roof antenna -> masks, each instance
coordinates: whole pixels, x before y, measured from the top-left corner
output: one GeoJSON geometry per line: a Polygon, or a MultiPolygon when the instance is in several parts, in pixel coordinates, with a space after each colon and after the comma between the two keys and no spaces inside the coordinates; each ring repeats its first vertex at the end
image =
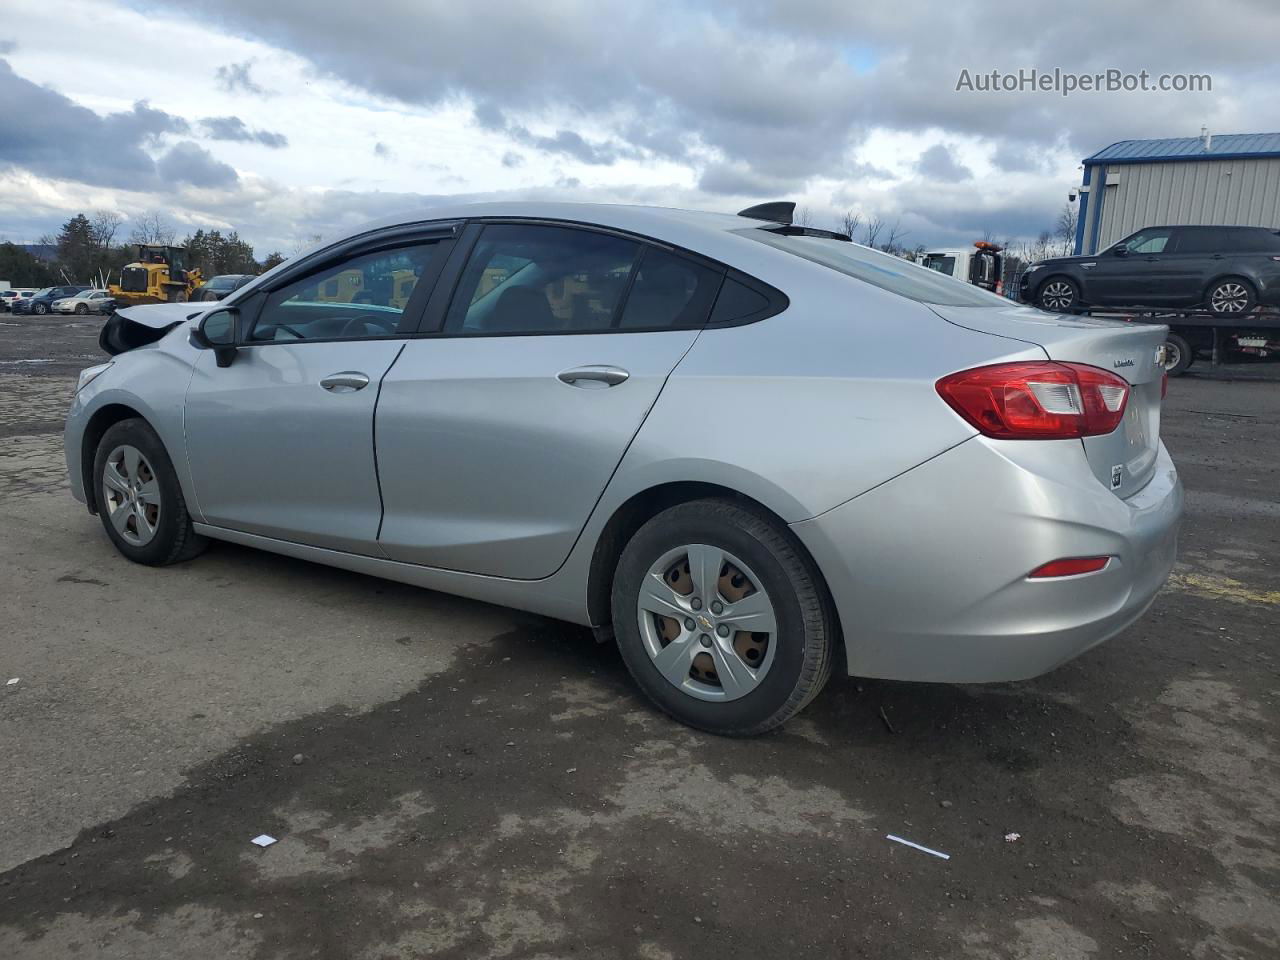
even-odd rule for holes
{"type": "Polygon", "coordinates": [[[1205,151],[1209,151],[1211,149],[1212,141],[1212,134],[1209,132],[1207,127],[1202,125],[1200,133],[1200,137],[1205,151]]]}
{"type": "Polygon", "coordinates": [[[738,216],[774,222],[786,225],[792,225],[796,202],[782,201],[777,201],[755,205],[739,211],[738,216]]]}

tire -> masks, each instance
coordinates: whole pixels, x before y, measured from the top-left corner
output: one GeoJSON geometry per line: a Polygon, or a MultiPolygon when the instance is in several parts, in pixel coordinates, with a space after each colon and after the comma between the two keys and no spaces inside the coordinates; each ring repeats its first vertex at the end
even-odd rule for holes
{"type": "Polygon", "coordinates": [[[31,309],[32,313],[36,315],[44,315],[49,312],[49,308],[47,304],[41,303],[35,303],[31,309]]]}
{"type": "Polygon", "coordinates": [[[1249,313],[1257,306],[1257,295],[1252,283],[1241,277],[1228,277],[1215,281],[1206,291],[1206,302],[1211,313],[1218,316],[1239,317],[1249,313]]]}
{"type": "Polygon", "coordinates": [[[727,500],[703,499],[674,506],[649,519],[624,547],[615,572],[612,593],[613,626],[622,658],[641,689],[663,712],[692,727],[733,738],[755,736],[780,726],[810,703],[829,679],[837,638],[836,619],[822,578],[788,530],[771,519],[727,500]],[[734,614],[735,602],[757,594],[773,615],[773,631],[744,631],[734,614]],[[701,603],[700,579],[691,571],[705,555],[716,579],[711,601],[701,603]],[[683,621],[642,609],[642,604],[661,607],[669,598],[680,604],[683,621]],[[719,678],[724,669],[744,679],[737,688],[719,678]],[[668,674],[662,673],[657,657],[672,650],[668,674]]]}
{"type": "Polygon", "coordinates": [[[1182,336],[1171,332],[1166,338],[1165,345],[1169,360],[1165,370],[1170,377],[1181,376],[1190,366],[1194,362],[1195,356],[1194,350],[1182,336]]]}
{"type": "Polygon", "coordinates": [[[99,515],[107,534],[119,552],[131,561],[152,566],[163,566],[192,559],[207,547],[207,539],[195,533],[172,463],[159,437],[151,426],[139,417],[117,422],[105,432],[95,452],[92,476],[99,515]],[[136,502],[121,491],[120,478],[141,484],[151,494],[138,496],[136,502]],[[138,462],[130,463],[130,449],[140,455],[138,462]],[[138,515],[140,511],[145,512],[152,532],[138,515]],[[107,474],[111,464],[115,483],[109,483],[107,474]],[[131,531],[128,515],[133,512],[131,531]]]}
{"type": "Polygon", "coordinates": [[[1055,276],[1046,279],[1037,290],[1036,304],[1039,308],[1050,312],[1069,313],[1080,305],[1080,291],[1078,285],[1067,276],[1055,276]]]}
{"type": "Polygon", "coordinates": [[[76,305],[75,309],[75,313],[82,316],[88,314],[88,309],[87,304],[81,303],[76,305]]]}

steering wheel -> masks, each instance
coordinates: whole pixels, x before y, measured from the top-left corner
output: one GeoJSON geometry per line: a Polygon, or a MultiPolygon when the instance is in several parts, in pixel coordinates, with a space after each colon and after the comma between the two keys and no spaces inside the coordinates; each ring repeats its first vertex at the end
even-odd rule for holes
{"type": "Polygon", "coordinates": [[[372,313],[354,316],[344,324],[339,336],[344,338],[362,335],[368,335],[368,326],[374,326],[386,334],[395,334],[397,323],[389,318],[372,313]]]}

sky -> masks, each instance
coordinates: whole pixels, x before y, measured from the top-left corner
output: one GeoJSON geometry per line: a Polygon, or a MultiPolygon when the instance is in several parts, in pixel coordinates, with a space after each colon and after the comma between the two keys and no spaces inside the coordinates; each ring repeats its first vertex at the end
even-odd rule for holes
{"type": "Polygon", "coordinates": [[[157,210],[183,235],[199,227],[239,231],[262,256],[337,237],[372,218],[427,208],[443,199],[563,199],[652,204],[732,212],[763,200],[794,199],[815,226],[836,227],[845,211],[894,225],[906,246],[966,245],[985,236],[1026,240],[1053,226],[1089,154],[1124,139],[1280,131],[1279,4],[1275,0],[1031,3],[1008,7],[986,2],[855,3],[848,0],[625,2],[594,0],[465,3],[416,0],[171,0],[163,5],[123,0],[0,0],[0,239],[33,243],[79,211],[112,210],[130,220],[157,210]],[[972,77],[1032,71],[1208,74],[1212,90],[1124,92],[982,91],[972,77]]]}

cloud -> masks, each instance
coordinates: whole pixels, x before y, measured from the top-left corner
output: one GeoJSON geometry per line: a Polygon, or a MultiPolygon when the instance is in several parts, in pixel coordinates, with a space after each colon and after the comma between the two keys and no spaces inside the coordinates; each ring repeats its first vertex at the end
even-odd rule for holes
{"type": "Polygon", "coordinates": [[[206,117],[200,123],[205,135],[211,139],[255,143],[274,149],[285,148],[288,144],[288,139],[284,134],[272,131],[250,129],[238,116],[226,116],[222,117],[206,117]]]}
{"type": "Polygon", "coordinates": [[[793,179],[781,178],[757,173],[745,164],[716,163],[705,167],[698,181],[698,188],[710,194],[757,197],[783,197],[802,185],[793,179]]]}
{"type": "Polygon", "coordinates": [[[17,44],[15,41],[7,39],[0,39],[0,56],[11,54],[17,50],[17,44]]]}
{"type": "Polygon", "coordinates": [[[393,155],[391,148],[386,144],[380,141],[376,141],[373,147],[373,151],[374,155],[384,159],[390,159],[393,155]]]}
{"type": "Polygon", "coordinates": [[[521,124],[510,121],[501,109],[490,103],[481,103],[474,108],[473,115],[477,124],[482,130],[503,133],[519,144],[548,153],[563,155],[590,165],[611,165],[623,156],[638,156],[637,151],[612,142],[598,143],[589,142],[573,130],[560,129],[549,135],[535,134],[521,124]]]}
{"type": "Polygon", "coordinates": [[[233,186],[238,180],[238,175],[233,167],[214,158],[209,151],[190,141],[182,141],[171,148],[156,164],[158,173],[165,182],[189,184],[196,187],[214,188],[233,186]]]}
{"type": "Polygon", "coordinates": [[[503,167],[512,168],[519,167],[525,162],[523,156],[513,151],[508,151],[503,154],[502,161],[503,167]]]}
{"type": "Polygon", "coordinates": [[[226,64],[218,67],[215,73],[215,79],[219,87],[227,93],[246,93],[260,96],[269,95],[265,89],[252,79],[251,72],[253,59],[241,62],[226,64]]]}
{"type": "Polygon", "coordinates": [[[973,172],[955,159],[950,148],[944,144],[937,144],[924,151],[916,165],[917,171],[922,175],[931,179],[951,182],[973,178],[973,172]]]}
{"type": "Polygon", "coordinates": [[[17,76],[7,61],[0,60],[0,102],[21,105],[22,122],[9,124],[0,140],[0,165],[14,165],[44,175],[112,187],[150,188],[158,185],[155,162],[143,147],[156,145],[164,135],[188,132],[188,122],[140,101],[129,110],[101,116],[53,90],[17,76]]]}

